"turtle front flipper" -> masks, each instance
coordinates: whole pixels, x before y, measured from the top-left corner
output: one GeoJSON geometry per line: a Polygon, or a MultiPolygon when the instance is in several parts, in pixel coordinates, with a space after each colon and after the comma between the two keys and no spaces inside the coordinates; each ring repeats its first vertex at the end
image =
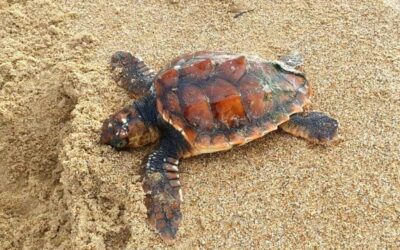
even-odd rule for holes
{"type": "Polygon", "coordinates": [[[145,171],[144,185],[144,189],[147,194],[147,199],[146,203],[148,211],[149,224],[156,230],[167,243],[172,243],[176,236],[182,216],[180,209],[182,198],[179,179],[179,171],[178,166],[179,162],[178,157],[171,152],[171,147],[166,146],[161,142],[160,148],[149,156],[145,171]]]}
{"type": "Polygon", "coordinates": [[[134,56],[128,52],[119,51],[114,53],[111,59],[111,70],[112,70],[114,79],[135,98],[146,95],[149,91],[152,85],[152,82],[155,76],[155,72],[150,69],[147,66],[142,60],[134,56]]]}
{"type": "Polygon", "coordinates": [[[301,137],[311,142],[319,144],[326,144],[332,141],[337,137],[337,132],[339,127],[339,123],[334,119],[321,112],[305,112],[301,113],[298,113],[291,116],[289,121],[284,123],[279,126],[281,128],[286,132],[298,137],[301,137]]]}

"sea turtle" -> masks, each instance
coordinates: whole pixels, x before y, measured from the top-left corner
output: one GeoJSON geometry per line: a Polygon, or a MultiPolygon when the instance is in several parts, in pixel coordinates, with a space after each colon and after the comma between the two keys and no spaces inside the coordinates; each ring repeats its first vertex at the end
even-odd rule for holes
{"type": "Polygon", "coordinates": [[[178,57],[156,74],[139,59],[128,52],[119,51],[112,56],[111,67],[115,78],[133,97],[140,97],[129,106],[109,117],[104,123],[100,141],[117,149],[128,147],[137,147],[159,141],[158,148],[150,154],[145,165],[145,171],[143,184],[148,200],[148,215],[150,223],[164,240],[171,242],[175,238],[182,217],[180,207],[182,199],[178,166],[180,159],[206,153],[228,150],[237,145],[242,145],[280,128],[286,132],[318,144],[326,144],[334,140],[337,134],[338,121],[320,112],[307,112],[303,110],[311,95],[311,87],[303,74],[295,68],[302,62],[299,57],[287,56],[277,61],[269,61],[258,57],[231,53],[204,51],[178,57]]]}

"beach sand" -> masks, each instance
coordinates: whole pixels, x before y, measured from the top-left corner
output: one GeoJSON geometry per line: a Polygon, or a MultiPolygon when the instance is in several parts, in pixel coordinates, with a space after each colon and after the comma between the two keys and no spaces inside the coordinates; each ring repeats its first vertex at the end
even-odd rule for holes
{"type": "Polygon", "coordinates": [[[230,151],[201,156],[184,160],[181,165],[184,202],[182,206],[183,220],[174,247],[178,249],[200,248],[213,249],[333,247],[338,248],[400,248],[400,6],[399,0],[367,1],[312,0],[306,1],[191,1],[187,0],[99,1],[0,0],[0,147],[0,249],[127,249],[164,248],[166,244],[147,226],[141,178],[142,159],[153,150],[154,145],[122,153],[98,143],[102,122],[110,114],[131,103],[127,93],[113,82],[109,69],[110,56],[117,50],[124,50],[140,56],[156,71],[179,54],[201,50],[222,50],[260,55],[271,60],[290,52],[300,52],[305,58],[304,70],[314,89],[312,109],[323,111],[338,119],[341,125],[338,143],[329,147],[317,146],[279,131],[271,133],[256,141],[230,151]],[[239,11],[255,10],[236,17],[239,11]]]}

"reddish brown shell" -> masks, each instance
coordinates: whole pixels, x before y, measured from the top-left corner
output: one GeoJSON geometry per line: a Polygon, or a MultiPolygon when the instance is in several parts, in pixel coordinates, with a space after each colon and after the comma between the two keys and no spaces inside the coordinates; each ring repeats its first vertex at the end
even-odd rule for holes
{"type": "Polygon", "coordinates": [[[258,138],[276,129],[278,125],[288,120],[291,114],[302,111],[302,107],[309,101],[310,93],[310,87],[303,74],[280,62],[268,61],[255,57],[231,54],[222,52],[198,52],[193,54],[184,55],[172,61],[169,67],[158,74],[154,83],[157,96],[157,108],[163,119],[169,123],[182,134],[192,147],[192,151],[187,156],[230,149],[233,145],[241,145],[258,138]]]}

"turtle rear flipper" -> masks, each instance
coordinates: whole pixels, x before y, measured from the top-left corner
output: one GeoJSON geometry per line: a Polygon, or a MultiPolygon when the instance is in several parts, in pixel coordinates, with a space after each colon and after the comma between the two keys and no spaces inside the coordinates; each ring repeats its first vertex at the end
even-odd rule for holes
{"type": "Polygon", "coordinates": [[[114,53],[111,59],[111,69],[113,73],[115,80],[135,98],[146,95],[149,91],[152,85],[152,82],[155,76],[154,71],[148,68],[146,64],[140,59],[134,56],[128,52],[119,51],[114,53]]]}
{"type": "Polygon", "coordinates": [[[292,53],[279,57],[279,61],[283,62],[284,63],[289,66],[294,67],[292,68],[297,68],[303,65],[304,63],[304,59],[302,55],[300,53],[296,52],[290,52],[292,53]]]}
{"type": "Polygon", "coordinates": [[[169,147],[165,145],[172,143],[165,139],[160,144],[160,148],[150,155],[146,166],[144,182],[143,184],[144,190],[147,194],[146,204],[148,211],[148,217],[151,227],[157,231],[165,242],[172,243],[175,239],[182,216],[180,209],[182,198],[179,179],[178,161],[176,155],[170,153],[171,149],[171,144],[169,147]]]}
{"type": "Polygon", "coordinates": [[[321,112],[304,112],[302,113],[298,113],[291,116],[289,121],[284,123],[279,126],[281,128],[286,132],[298,137],[301,137],[311,142],[318,144],[324,144],[328,143],[332,141],[336,138],[338,129],[340,124],[334,119],[321,112]]]}

